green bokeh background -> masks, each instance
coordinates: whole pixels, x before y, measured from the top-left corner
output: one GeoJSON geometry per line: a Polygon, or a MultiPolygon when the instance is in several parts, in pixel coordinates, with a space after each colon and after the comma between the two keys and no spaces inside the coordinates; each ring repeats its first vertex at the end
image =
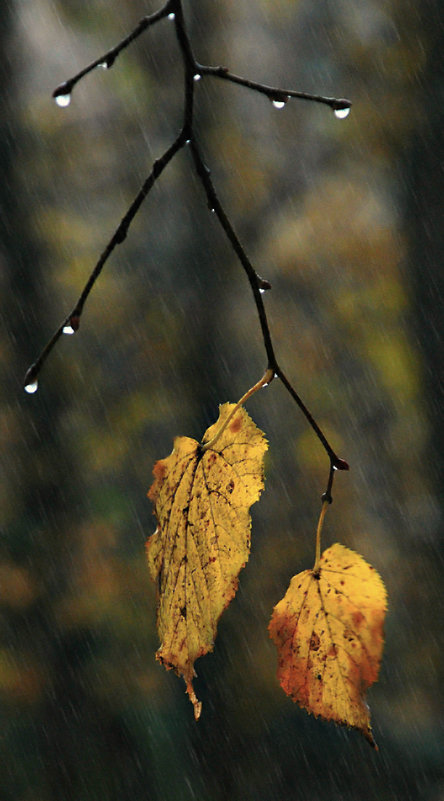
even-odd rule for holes
{"type": "Polygon", "coordinates": [[[383,575],[390,598],[381,681],[368,693],[378,754],[358,735],[311,718],[292,704],[276,684],[276,653],[266,631],[271,612],[294,574],[312,565],[315,527],[328,470],[324,452],[284,388],[276,381],[249,401],[248,411],[269,437],[266,490],[253,512],[252,552],[236,598],[221,620],[214,652],[197,663],[196,689],[205,706],[197,726],[180,680],[156,663],[155,596],[145,563],[144,542],[155,526],[147,496],[153,463],[168,454],[177,433],[199,438],[217,416],[218,403],[236,400],[262,375],[266,360],[249,285],[206,202],[186,151],[176,157],[144,204],[124,244],[114,253],[87,304],[78,335],[61,340],[42,372],[38,393],[26,396],[22,388],[23,373],[74,303],[92,267],[153,164],[177,134],[182,114],[182,69],[171,22],[162,21],[121,56],[110,71],[97,70],[76,87],[70,107],[61,111],[50,98],[53,88],[117,42],[157,6],[147,1],[13,0],[0,8],[0,306],[0,525],[0,796],[3,801],[257,801],[444,801],[443,616],[442,238],[444,68],[440,2],[293,2],[289,0],[199,0],[183,3],[197,58],[266,83],[353,99],[352,115],[339,122],[327,108],[293,100],[279,112],[264,98],[241,87],[204,79],[196,88],[196,129],[221,200],[258,272],[274,285],[265,298],[278,359],[338,451],[351,465],[351,473],[338,475],[323,544],[339,541],[361,553],[383,575]]]}

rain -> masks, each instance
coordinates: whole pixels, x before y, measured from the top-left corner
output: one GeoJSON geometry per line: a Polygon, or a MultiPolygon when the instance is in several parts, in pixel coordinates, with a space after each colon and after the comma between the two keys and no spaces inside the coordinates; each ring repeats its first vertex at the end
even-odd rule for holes
{"type": "Polygon", "coordinates": [[[1,318],[0,655],[1,738],[0,795],[3,801],[382,801],[440,801],[444,800],[442,407],[444,380],[442,361],[442,12],[436,0],[423,7],[398,0],[317,4],[287,0],[186,0],[176,4],[115,57],[109,51],[163,4],[148,0],[72,3],[62,0],[15,0],[0,9],[1,318]],[[264,374],[268,358],[250,282],[221,224],[221,207],[254,268],[279,369],[271,382],[248,400],[245,408],[269,440],[264,493],[252,509],[251,553],[235,597],[219,621],[214,651],[196,661],[195,691],[204,706],[197,723],[182,680],[157,662],[156,590],[148,571],[144,545],[156,526],[148,495],[154,463],[171,453],[175,436],[200,437],[217,418],[219,404],[240,399],[264,374]],[[367,694],[377,752],[357,733],[310,716],[282,692],[276,677],[277,653],[267,631],[273,608],[283,597],[293,575],[313,566],[316,526],[329,473],[329,459],[318,437],[279,376],[282,370],[349,471],[337,470],[322,535],[323,549],[338,541],[363,556],[382,576],[389,596],[380,679],[367,694]],[[193,124],[111,253],[79,313],[76,303],[94,268],[153,168],[181,132],[185,101],[183,64],[175,33],[182,8],[196,63],[193,86],[193,124]],[[205,71],[205,66],[226,67],[231,73],[281,91],[267,94],[205,71]],[[197,142],[217,196],[211,203],[192,162],[197,142]],[[335,100],[337,105],[311,101],[297,92],[335,100]],[[69,80],[90,64],[96,65],[74,85],[69,80]],[[42,362],[37,361],[52,337],[55,343],[42,362]]]}

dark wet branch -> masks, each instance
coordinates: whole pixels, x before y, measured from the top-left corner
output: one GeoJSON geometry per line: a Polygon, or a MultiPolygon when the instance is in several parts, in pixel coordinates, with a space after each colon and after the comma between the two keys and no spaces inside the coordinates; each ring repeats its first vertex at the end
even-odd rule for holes
{"type": "Polygon", "coordinates": [[[209,209],[216,214],[222,228],[245,272],[251,287],[257,311],[270,373],[274,377],[279,378],[306,418],[325,450],[330,460],[329,476],[324,500],[332,501],[331,494],[334,470],[348,470],[348,464],[337,456],[315,419],[285,375],[277,362],[262,294],[272,287],[270,283],[259,275],[250,261],[218,196],[196,138],[193,123],[194,98],[196,78],[206,76],[224,79],[266,95],[277,107],[281,107],[292,97],[326,104],[341,116],[348,115],[351,104],[348,100],[331,98],[268,86],[232,74],[224,67],[213,67],[201,65],[195,59],[183,15],[182,0],[170,0],[156,13],[140,20],[134,31],[113,48],[69,80],[59,85],[53,94],[60,105],[67,105],[73,88],[79,80],[100,65],[111,67],[120,52],[152,25],[168,15],[174,21],[176,36],[184,67],[184,103],[182,128],[176,139],[154,163],[151,171],[105,248],[86,283],[74,308],[57,329],[25,376],[25,387],[28,392],[34,392],[37,387],[37,377],[44,363],[62,334],[73,334],[78,328],[85,303],[107,261],[117,245],[125,240],[130,226],[145,199],[165,168],[184,145],[189,146],[196,172],[206,194],[209,209]]]}
{"type": "Polygon", "coordinates": [[[111,68],[119,54],[125,49],[149,27],[165,17],[170,13],[172,2],[168,0],[168,2],[158,11],[141,19],[134,30],[114,47],[101,56],[68,80],[63,82],[57,86],[52,95],[54,98],[63,97],[69,97],[77,83],[85,76],[98,67],[111,68]]]}
{"type": "Polygon", "coordinates": [[[247,79],[232,73],[225,66],[211,67],[213,66],[197,65],[199,72],[202,76],[206,75],[219,78],[242,86],[265,95],[271,101],[275,103],[279,107],[286,104],[290,98],[294,98],[311,101],[327,105],[333,110],[339,112],[344,112],[343,116],[347,116],[350,110],[352,102],[344,98],[332,98],[324,96],[312,94],[291,89],[285,89],[278,87],[274,87],[247,79]]]}
{"type": "Polygon", "coordinates": [[[247,275],[252,290],[258,313],[264,344],[268,359],[268,368],[275,370],[277,364],[274,352],[266,314],[261,294],[266,289],[271,288],[271,284],[258,276],[238,238],[230,221],[220,202],[213,184],[210,171],[204,162],[197,141],[193,138],[189,143],[196,171],[204,189],[207,197],[208,208],[215,213],[232,247],[247,275]]]}
{"type": "Polygon", "coordinates": [[[35,362],[27,370],[24,381],[25,388],[32,387],[35,383],[40,370],[55,345],[62,334],[72,334],[78,330],[84,305],[105,264],[116,246],[120,244],[125,240],[129,228],[140,207],[158,178],[176,153],[185,144],[185,138],[182,132],[159,160],[155,161],[151,172],[126,213],[122,219],[114,234],[106,246],[86,283],[76,304],[73,309],[63,321],[54,333],[35,362]]]}

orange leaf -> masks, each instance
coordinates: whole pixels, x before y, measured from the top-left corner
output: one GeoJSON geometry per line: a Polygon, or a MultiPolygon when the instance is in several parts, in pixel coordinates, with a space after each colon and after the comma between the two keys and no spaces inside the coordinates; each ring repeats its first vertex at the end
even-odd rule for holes
{"type": "Polygon", "coordinates": [[[370,725],[369,709],[364,700],[365,692],[377,679],[383,647],[383,626],[386,609],[386,591],[380,575],[361,556],[338,543],[323,552],[317,571],[307,570],[293,577],[286,595],[275,607],[269,627],[270,635],[279,650],[278,678],[283,689],[296,702],[310,713],[360,730],[371,744],[375,747],[370,725]]]}
{"type": "Polygon", "coordinates": [[[147,554],[150,573],[158,588],[157,624],[161,644],[156,656],[168,669],[172,668],[185,679],[188,694],[193,704],[196,718],[200,716],[201,706],[192,687],[195,660],[213,649],[219,617],[236,593],[239,572],[248,560],[250,545],[250,506],[258,500],[263,486],[263,457],[268,445],[263,435],[242,407],[238,408],[212,446],[205,448],[236,407],[228,403],[221,406],[218,421],[208,429],[203,438],[203,445],[187,437],[176,437],[171,455],[157,462],[153,470],[155,478],[147,496],[153,501],[158,525],[156,531],[147,542],[147,554]]]}

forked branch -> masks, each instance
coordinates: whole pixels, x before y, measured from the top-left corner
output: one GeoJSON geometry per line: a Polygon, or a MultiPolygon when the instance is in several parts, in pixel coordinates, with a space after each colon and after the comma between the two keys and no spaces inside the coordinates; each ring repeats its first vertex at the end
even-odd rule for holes
{"type": "Polygon", "coordinates": [[[219,199],[208,168],[205,163],[193,124],[193,110],[196,85],[201,78],[216,78],[234,83],[264,95],[279,109],[293,98],[306,100],[328,105],[340,119],[348,115],[352,103],[345,99],[332,98],[262,84],[234,74],[222,66],[215,67],[202,65],[195,59],[183,15],[182,0],[168,0],[159,11],[141,19],[133,31],[116,45],[71,78],[58,86],[52,95],[61,107],[69,105],[73,89],[80,80],[98,67],[110,68],[115,62],[120,53],[146,30],[166,17],[174,22],[176,37],[184,67],[184,102],[182,127],[176,139],[154,163],[150,173],[105,248],[87,281],[74,307],[61,323],[25,376],[25,389],[29,392],[35,392],[39,373],[47,358],[62,334],[72,334],[78,330],[85,303],[102,270],[115,248],[125,240],[131,224],[145,199],[167,165],[183,147],[189,146],[195,170],[206,195],[209,209],[215,213],[226,236],[246,273],[254,298],[268,361],[267,371],[270,376],[279,378],[304,415],[320,441],[330,460],[328,484],[324,499],[330,502],[334,470],[348,470],[348,464],[336,454],[312,415],[283,372],[276,359],[262,294],[272,285],[257,273],[240,242],[232,224],[219,199]]]}

